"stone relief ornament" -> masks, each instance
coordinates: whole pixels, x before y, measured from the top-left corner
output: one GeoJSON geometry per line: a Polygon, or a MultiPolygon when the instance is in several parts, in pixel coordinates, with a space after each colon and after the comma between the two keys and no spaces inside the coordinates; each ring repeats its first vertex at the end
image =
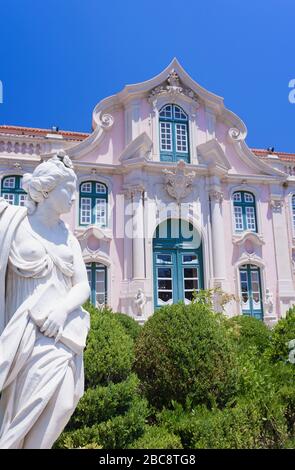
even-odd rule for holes
{"type": "Polygon", "coordinates": [[[70,158],[64,153],[59,152],[47,161],[38,165],[32,174],[26,173],[23,177],[23,188],[27,193],[26,207],[13,206],[0,197],[0,238],[1,254],[0,277],[0,443],[0,449],[40,449],[51,448],[70,418],[84,392],[83,351],[90,325],[89,314],[80,306],[88,299],[90,292],[86,270],[79,243],[60,216],[70,211],[74,201],[77,180],[70,158]]]}
{"type": "Polygon", "coordinates": [[[193,181],[195,177],[195,172],[185,172],[186,164],[184,160],[180,160],[177,164],[176,169],[172,170],[164,169],[163,172],[165,175],[165,187],[169,195],[177,200],[177,204],[182,199],[188,195],[192,190],[193,181]]]}
{"type": "Polygon", "coordinates": [[[148,98],[149,101],[152,102],[159,97],[165,95],[173,96],[182,95],[186,96],[190,98],[198,104],[198,97],[196,93],[191,89],[187,87],[182,84],[178,75],[176,71],[172,69],[165,82],[161,85],[157,86],[153,89],[151,91],[148,98]]]}
{"type": "Polygon", "coordinates": [[[272,208],[273,212],[281,212],[284,202],[282,199],[271,199],[270,202],[270,207],[272,208]]]}
{"type": "Polygon", "coordinates": [[[146,302],[146,298],[144,293],[142,289],[140,288],[139,288],[134,300],[137,310],[137,314],[138,316],[142,316],[143,314],[144,306],[146,302]]]}

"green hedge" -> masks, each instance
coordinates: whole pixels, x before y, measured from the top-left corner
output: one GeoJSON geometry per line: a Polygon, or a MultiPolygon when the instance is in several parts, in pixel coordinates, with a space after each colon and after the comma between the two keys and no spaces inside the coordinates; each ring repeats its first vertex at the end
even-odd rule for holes
{"type": "Polygon", "coordinates": [[[191,303],[190,305],[178,304],[159,309],[144,325],[135,345],[135,357],[134,368],[142,383],[143,391],[151,404],[159,408],[170,405],[173,399],[183,404],[188,401],[194,405],[199,403],[224,405],[236,392],[239,380],[238,376],[237,349],[232,337],[231,330],[227,328],[225,319],[222,315],[211,312],[207,305],[199,303],[191,303]]]}
{"type": "Polygon", "coordinates": [[[85,382],[86,388],[101,385],[105,385],[111,382],[119,382],[126,379],[130,373],[134,357],[133,341],[132,339],[110,311],[100,311],[92,307],[88,307],[91,315],[91,329],[87,340],[87,344],[84,356],[85,374],[85,382]]]}
{"type": "Polygon", "coordinates": [[[271,331],[262,321],[257,319],[253,317],[243,315],[239,315],[230,319],[229,324],[233,329],[236,336],[236,339],[240,349],[246,349],[249,347],[256,347],[259,352],[262,353],[270,346],[271,342],[271,331]]]}
{"type": "Polygon", "coordinates": [[[147,426],[144,434],[137,440],[132,443],[128,448],[131,449],[183,449],[181,442],[180,437],[168,431],[165,427],[159,426],[147,426]]]}

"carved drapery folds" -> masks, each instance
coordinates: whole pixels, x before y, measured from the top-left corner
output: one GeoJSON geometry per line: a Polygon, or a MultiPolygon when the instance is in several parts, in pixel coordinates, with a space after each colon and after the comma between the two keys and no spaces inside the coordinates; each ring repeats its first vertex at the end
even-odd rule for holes
{"type": "Polygon", "coordinates": [[[187,172],[186,169],[186,163],[181,159],[177,164],[176,169],[172,170],[164,169],[163,172],[165,176],[165,188],[170,196],[176,199],[177,203],[179,203],[181,199],[185,198],[192,190],[193,186],[193,181],[195,177],[195,171],[187,172]]]}

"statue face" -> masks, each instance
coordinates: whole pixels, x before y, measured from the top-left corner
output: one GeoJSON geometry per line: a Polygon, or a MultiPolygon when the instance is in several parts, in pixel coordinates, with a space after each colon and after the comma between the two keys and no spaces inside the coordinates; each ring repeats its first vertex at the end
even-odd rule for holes
{"type": "Polygon", "coordinates": [[[71,209],[72,205],[76,198],[75,194],[76,186],[76,181],[73,177],[69,176],[68,178],[62,180],[53,190],[49,192],[48,200],[49,200],[51,206],[55,209],[57,213],[61,214],[69,212],[71,209]]]}

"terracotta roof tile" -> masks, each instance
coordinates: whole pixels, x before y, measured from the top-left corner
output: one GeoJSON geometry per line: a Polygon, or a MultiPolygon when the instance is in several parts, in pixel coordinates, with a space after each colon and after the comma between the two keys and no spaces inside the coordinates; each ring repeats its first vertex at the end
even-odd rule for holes
{"type": "Polygon", "coordinates": [[[69,139],[78,140],[83,140],[87,138],[90,134],[89,133],[69,131],[61,130],[55,131],[51,129],[32,128],[28,127],[17,126],[7,125],[0,125],[0,133],[5,133],[18,135],[22,135],[41,136],[39,137],[45,136],[48,134],[58,134],[63,136],[69,139]]]}

